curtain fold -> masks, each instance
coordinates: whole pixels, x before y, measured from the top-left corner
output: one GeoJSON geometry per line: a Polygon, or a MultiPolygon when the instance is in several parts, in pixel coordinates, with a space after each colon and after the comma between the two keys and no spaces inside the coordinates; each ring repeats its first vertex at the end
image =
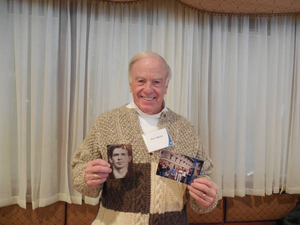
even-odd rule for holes
{"type": "MultiPolygon", "coordinates": [[[[300,141],[299,139],[300,135],[300,56],[299,58],[300,46],[299,36],[300,34],[300,17],[297,17],[296,29],[295,33],[295,61],[293,75],[293,81],[291,85],[293,86],[293,91],[291,107],[291,111],[290,136],[288,142],[289,142],[288,147],[288,159],[286,164],[287,170],[287,175],[285,180],[286,182],[286,188],[287,192],[292,194],[299,193],[300,189],[299,186],[300,182],[300,178],[298,172],[300,168],[299,164],[300,150],[299,151],[300,141]]],[[[282,183],[285,185],[285,182],[282,183]]]]}
{"type": "Polygon", "coordinates": [[[149,0],[133,4],[116,4],[100,1],[64,1],[56,0],[44,1],[0,0],[0,62],[1,68],[0,97],[1,101],[0,140],[3,146],[0,150],[0,206],[16,204],[26,208],[26,202],[31,201],[34,209],[60,201],[79,204],[84,200],[90,204],[97,204],[98,199],[84,197],[73,188],[72,181],[71,162],[73,154],[82,142],[97,118],[101,113],[131,102],[127,73],[129,59],[139,51],[151,50],[161,54],[170,65],[173,75],[165,98],[167,107],[188,118],[195,126],[215,166],[212,178],[219,187],[222,196],[267,195],[284,191],[288,193],[300,193],[300,181],[297,175],[300,144],[300,97],[299,16],[287,15],[266,17],[234,16],[200,13],[174,1],[149,0]]]}

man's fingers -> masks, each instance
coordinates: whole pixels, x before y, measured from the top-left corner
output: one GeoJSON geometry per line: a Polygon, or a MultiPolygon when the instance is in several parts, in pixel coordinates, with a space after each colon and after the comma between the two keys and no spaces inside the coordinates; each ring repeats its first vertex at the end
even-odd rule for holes
{"type": "Polygon", "coordinates": [[[190,185],[189,190],[198,195],[201,196],[204,194],[207,196],[212,197],[210,198],[215,199],[217,192],[218,188],[214,183],[209,180],[205,178],[196,178],[193,183],[190,185]]]}
{"type": "Polygon", "coordinates": [[[205,198],[203,198],[191,191],[188,193],[204,208],[205,208],[211,205],[213,201],[211,198],[206,198],[206,195],[205,198]]]}
{"type": "Polygon", "coordinates": [[[204,184],[194,183],[192,183],[191,186],[192,189],[189,190],[195,190],[193,191],[195,194],[197,190],[200,194],[199,195],[202,193],[203,193],[208,196],[212,197],[213,199],[217,196],[216,195],[217,190],[209,187],[204,184]]]}
{"type": "Polygon", "coordinates": [[[193,183],[196,183],[203,184],[215,190],[217,190],[217,187],[213,182],[206,178],[199,178],[195,179],[193,183]]]}
{"type": "Polygon", "coordinates": [[[92,174],[87,174],[86,176],[88,181],[89,180],[98,180],[103,178],[107,178],[109,175],[106,173],[96,173],[92,174]]]}
{"type": "Polygon", "coordinates": [[[208,200],[209,199],[214,200],[216,196],[216,193],[211,189],[210,189],[206,192],[199,189],[197,189],[191,186],[188,186],[189,191],[204,199],[208,200]]]}
{"type": "Polygon", "coordinates": [[[86,165],[84,178],[86,183],[89,187],[93,188],[100,184],[101,184],[107,180],[108,174],[112,172],[112,169],[110,168],[110,164],[104,160],[100,159],[95,159],[97,160],[89,161],[86,165]]]}
{"type": "Polygon", "coordinates": [[[86,169],[86,173],[92,174],[97,173],[111,173],[112,171],[113,170],[109,167],[99,166],[95,166],[87,168],[86,169]]]}
{"type": "Polygon", "coordinates": [[[110,164],[106,161],[102,159],[96,159],[91,161],[90,161],[86,164],[89,165],[94,166],[98,165],[106,167],[110,167],[110,164]]]}
{"type": "Polygon", "coordinates": [[[96,187],[97,185],[101,184],[106,181],[109,175],[106,173],[92,173],[94,174],[85,173],[85,181],[88,186],[92,188],[96,187]]]}
{"type": "Polygon", "coordinates": [[[89,187],[93,188],[103,183],[108,179],[106,178],[99,178],[101,179],[91,180],[87,180],[86,183],[89,187]]]}
{"type": "Polygon", "coordinates": [[[86,165],[85,172],[86,174],[103,173],[111,173],[112,171],[112,170],[109,163],[101,159],[95,159],[97,160],[89,161],[86,165]]]}
{"type": "Polygon", "coordinates": [[[217,192],[218,188],[216,184],[215,184],[211,181],[206,178],[199,178],[195,179],[191,185],[196,188],[203,189],[204,187],[204,190],[202,191],[206,192],[206,190],[212,190],[216,192],[217,192]]]}

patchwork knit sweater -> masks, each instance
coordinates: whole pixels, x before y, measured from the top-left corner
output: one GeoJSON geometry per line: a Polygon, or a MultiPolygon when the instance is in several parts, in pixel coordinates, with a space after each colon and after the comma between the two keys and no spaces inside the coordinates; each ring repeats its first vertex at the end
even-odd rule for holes
{"type": "MultiPolygon", "coordinates": [[[[102,190],[100,205],[98,214],[94,220],[93,225],[103,224],[158,224],[183,225],[188,223],[185,205],[188,201],[193,210],[200,213],[204,213],[212,210],[216,205],[218,200],[218,196],[213,204],[207,208],[201,208],[199,205],[188,193],[186,185],[175,181],[158,176],[156,174],[159,159],[161,155],[161,150],[149,154],[142,136],[142,129],[139,123],[138,115],[135,109],[131,109],[124,106],[120,108],[106,112],[99,116],[95,124],[90,131],[84,142],[76,152],[72,161],[73,175],[73,182],[76,189],[84,195],[97,198],[102,190]],[[133,178],[107,180],[106,182],[94,188],[88,187],[84,180],[85,167],[87,162],[99,158],[107,160],[107,145],[113,145],[115,144],[131,144],[133,152],[134,174],[133,178]]],[[[168,147],[167,150],[184,155],[204,160],[204,163],[201,174],[209,179],[209,175],[212,171],[213,167],[211,161],[208,157],[203,145],[199,142],[197,134],[190,122],[186,119],[170,110],[161,114],[158,125],[160,129],[167,128],[174,144],[172,147],[168,147]]]]}

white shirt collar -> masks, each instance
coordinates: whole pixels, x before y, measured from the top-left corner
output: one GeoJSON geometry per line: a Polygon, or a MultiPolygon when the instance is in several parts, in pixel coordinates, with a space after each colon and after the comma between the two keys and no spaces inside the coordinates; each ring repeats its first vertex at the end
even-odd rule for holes
{"type": "Polygon", "coordinates": [[[135,101],[133,101],[126,106],[129,108],[135,108],[140,116],[144,118],[148,118],[157,119],[155,118],[159,119],[160,115],[164,112],[167,111],[167,107],[166,109],[164,101],[163,104],[164,107],[161,112],[158,113],[153,115],[150,115],[143,112],[138,108],[134,102],[135,101]]]}

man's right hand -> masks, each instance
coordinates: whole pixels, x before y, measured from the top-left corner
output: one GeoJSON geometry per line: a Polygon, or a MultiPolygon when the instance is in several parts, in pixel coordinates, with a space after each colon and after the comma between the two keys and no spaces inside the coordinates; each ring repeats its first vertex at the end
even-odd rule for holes
{"type": "Polygon", "coordinates": [[[96,187],[96,186],[101,184],[105,182],[107,179],[109,175],[112,171],[111,167],[110,169],[110,165],[107,161],[100,159],[94,159],[96,160],[89,161],[86,165],[84,178],[87,185],[88,186],[92,188],[96,187]]]}

